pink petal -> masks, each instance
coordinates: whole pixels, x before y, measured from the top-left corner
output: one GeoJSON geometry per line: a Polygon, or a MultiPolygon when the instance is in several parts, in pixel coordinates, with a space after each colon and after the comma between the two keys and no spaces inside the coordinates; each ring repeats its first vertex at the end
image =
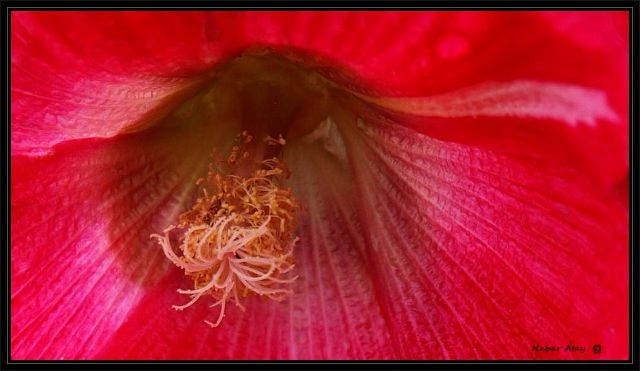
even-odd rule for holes
{"type": "Polygon", "coordinates": [[[593,175],[595,181],[609,188],[628,177],[628,116],[615,112],[605,91],[578,86],[548,82],[515,80],[502,83],[489,83],[473,86],[434,96],[401,98],[359,96],[377,106],[392,110],[395,120],[418,131],[440,139],[476,145],[489,149],[527,157],[547,158],[557,162],[564,162],[593,175]]]}
{"type": "Polygon", "coordinates": [[[596,126],[597,121],[602,120],[618,123],[623,121],[608,104],[606,95],[600,91],[582,87],[555,83],[518,80],[505,83],[491,83],[479,86],[474,86],[450,93],[431,97],[411,98],[365,98],[381,106],[397,111],[421,116],[450,118],[471,117],[502,117],[549,119],[561,122],[573,127],[581,125],[596,126]]]}

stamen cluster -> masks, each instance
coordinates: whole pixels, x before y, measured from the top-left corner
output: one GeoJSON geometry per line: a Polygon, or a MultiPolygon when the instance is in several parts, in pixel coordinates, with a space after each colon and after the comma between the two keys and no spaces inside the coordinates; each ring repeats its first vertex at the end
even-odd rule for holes
{"type": "MultiPolygon", "coordinates": [[[[224,318],[226,303],[230,300],[244,310],[239,298],[255,294],[279,301],[287,297],[292,291],[286,287],[298,277],[286,278],[286,274],[294,268],[293,248],[298,239],[294,234],[299,205],[292,191],[280,185],[289,175],[284,163],[276,157],[261,161],[247,177],[233,173],[249,161],[249,153],[245,149],[253,139],[246,131],[238,137],[239,146],[234,146],[226,161],[213,161],[206,176],[195,183],[202,186],[202,196],[197,199],[191,209],[180,216],[178,224],[167,227],[162,235],[152,235],[160,244],[167,258],[180,268],[193,280],[194,288],[177,290],[182,294],[189,295],[192,299],[184,305],[173,305],[174,310],[182,310],[192,305],[204,295],[212,295],[216,300],[210,307],[222,306],[216,322],[204,321],[212,327],[218,326],[224,318]],[[177,246],[172,246],[171,233],[179,235],[177,246]]],[[[282,146],[285,142],[283,138],[275,139],[268,136],[264,141],[267,146],[282,146]]]]}

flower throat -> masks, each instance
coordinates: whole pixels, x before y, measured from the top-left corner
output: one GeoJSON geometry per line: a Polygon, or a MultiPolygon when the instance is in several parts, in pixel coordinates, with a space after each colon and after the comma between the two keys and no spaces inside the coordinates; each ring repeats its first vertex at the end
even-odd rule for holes
{"type": "Polygon", "coordinates": [[[332,86],[324,76],[293,57],[284,57],[268,49],[258,47],[247,51],[213,71],[211,83],[177,110],[178,124],[172,130],[193,132],[193,145],[211,142],[214,154],[206,175],[196,181],[199,196],[191,207],[161,234],[151,235],[161,246],[165,255],[193,281],[193,288],[177,290],[191,298],[185,304],[172,306],[179,311],[194,304],[201,298],[214,297],[213,307],[221,306],[216,321],[204,321],[215,328],[224,318],[226,305],[230,301],[242,308],[243,298],[257,295],[280,301],[291,295],[294,261],[295,232],[301,207],[292,190],[282,186],[291,174],[284,162],[285,144],[288,152],[304,146],[323,146],[323,140],[332,133],[328,128],[332,86]],[[222,152],[221,148],[230,148],[230,152],[222,152]]]}

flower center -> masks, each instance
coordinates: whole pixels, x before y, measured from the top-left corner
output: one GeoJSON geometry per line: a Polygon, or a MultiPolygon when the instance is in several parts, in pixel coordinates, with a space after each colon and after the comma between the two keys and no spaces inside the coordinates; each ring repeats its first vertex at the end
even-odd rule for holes
{"type": "Polygon", "coordinates": [[[167,227],[162,234],[151,235],[160,245],[166,257],[183,271],[193,281],[193,289],[179,289],[179,293],[190,296],[188,303],[172,306],[178,311],[195,304],[201,297],[212,296],[215,300],[211,307],[221,306],[216,322],[204,321],[212,327],[218,326],[224,318],[226,303],[231,301],[243,310],[241,299],[253,294],[280,301],[291,293],[290,285],[296,278],[290,273],[294,266],[293,249],[298,239],[295,235],[298,215],[301,207],[291,189],[285,187],[284,182],[291,175],[283,159],[284,146],[290,141],[303,142],[316,135],[327,115],[328,94],[323,79],[277,57],[251,55],[243,55],[219,69],[210,88],[196,97],[196,103],[188,103],[197,110],[204,106],[217,112],[212,117],[226,117],[225,128],[218,133],[238,132],[229,149],[226,145],[216,148],[206,176],[200,178],[195,182],[201,193],[190,209],[179,216],[178,222],[167,227]]]}
{"type": "MultiPolygon", "coordinates": [[[[212,327],[218,327],[224,316],[226,302],[232,300],[242,308],[239,298],[254,294],[262,295],[279,301],[291,292],[281,285],[293,282],[296,278],[283,278],[293,267],[293,248],[297,240],[294,236],[299,205],[291,190],[281,187],[281,180],[289,175],[283,163],[276,157],[261,161],[256,169],[244,176],[237,173],[250,167],[250,152],[246,150],[254,139],[244,130],[239,137],[241,144],[233,147],[226,161],[217,161],[211,164],[207,176],[199,179],[196,183],[202,185],[203,195],[197,199],[192,208],[180,216],[178,224],[169,226],[162,235],[152,235],[160,244],[167,258],[183,270],[193,281],[194,289],[177,291],[192,297],[187,304],[172,306],[179,311],[193,305],[202,295],[209,294],[218,300],[211,307],[222,306],[216,322],[204,321],[212,327]],[[180,235],[177,250],[172,243],[170,233],[175,231],[180,235]]],[[[270,146],[281,146],[286,143],[282,137],[277,140],[266,136],[265,143],[270,146]]]]}

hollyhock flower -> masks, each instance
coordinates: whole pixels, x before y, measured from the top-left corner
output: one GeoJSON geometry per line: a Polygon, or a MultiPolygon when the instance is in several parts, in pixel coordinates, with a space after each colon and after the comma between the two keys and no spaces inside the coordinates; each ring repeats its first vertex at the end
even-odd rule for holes
{"type": "MultiPolygon", "coordinates": [[[[11,355],[12,359],[622,359],[628,358],[628,85],[627,14],[623,12],[364,12],[280,12],[12,11],[11,18],[11,355]],[[244,130],[259,137],[284,135],[280,158],[291,172],[282,189],[289,188],[302,209],[283,230],[299,238],[286,265],[297,278],[282,286],[291,293],[278,301],[256,294],[226,302],[224,317],[214,329],[203,322],[216,322],[220,307],[210,308],[216,299],[207,294],[180,312],[171,307],[186,303],[199,287],[165,256],[174,253],[180,265],[178,245],[188,237],[168,236],[164,250],[162,232],[193,207],[203,213],[185,223],[205,223],[206,210],[195,206],[203,191],[195,181],[206,176],[213,150],[226,155],[244,130]],[[585,352],[565,350],[570,345],[587,348],[585,352]],[[601,344],[601,354],[592,352],[593,344],[601,344]],[[539,349],[560,345],[558,352],[539,349]]],[[[225,257],[267,232],[271,224],[256,225],[251,236],[235,228],[237,242],[225,257]]],[[[202,246],[181,251],[195,255],[202,246]]]]}

